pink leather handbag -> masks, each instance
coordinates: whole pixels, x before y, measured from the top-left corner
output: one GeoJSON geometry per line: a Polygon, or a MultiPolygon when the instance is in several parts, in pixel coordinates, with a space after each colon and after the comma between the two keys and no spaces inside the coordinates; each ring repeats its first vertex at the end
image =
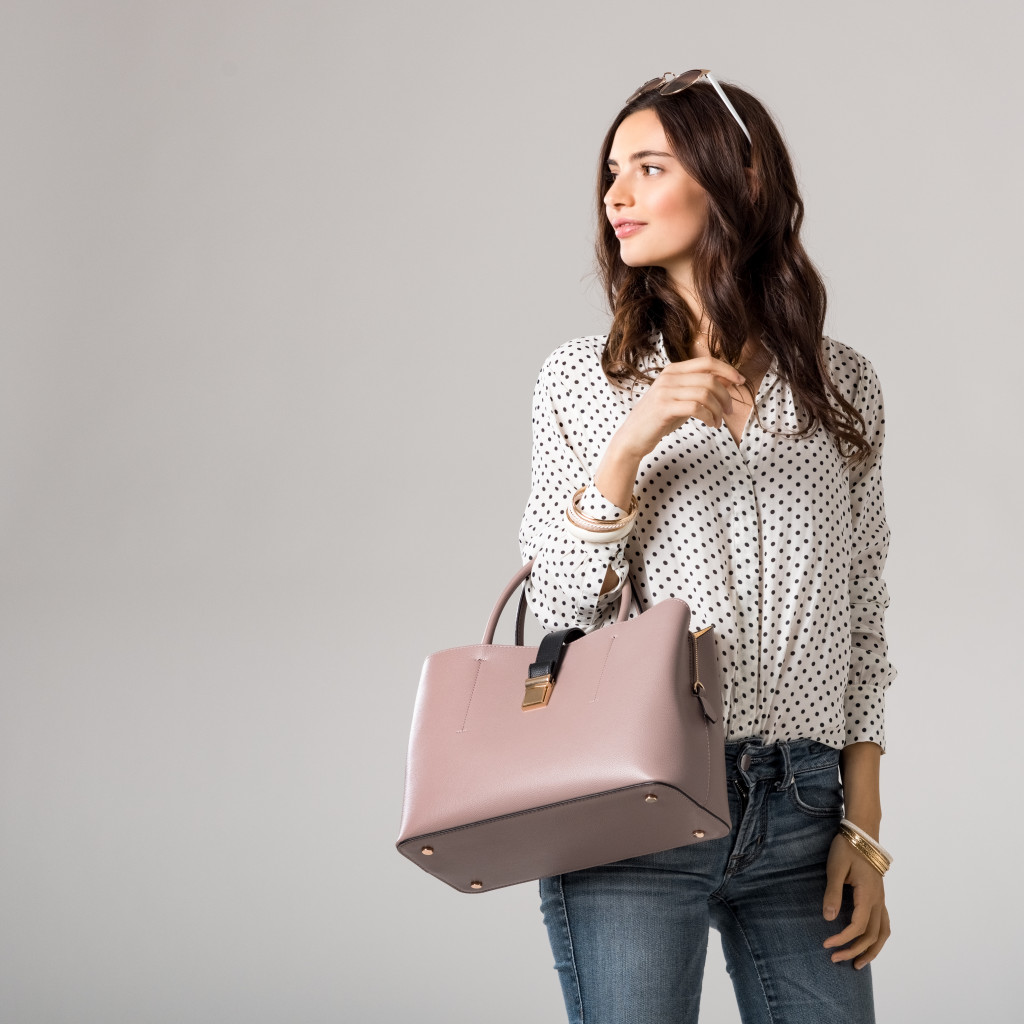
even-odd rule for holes
{"type": "Polygon", "coordinates": [[[722,698],[711,625],[691,632],[689,605],[680,599],[665,599],[630,620],[631,586],[624,583],[617,621],[588,634],[577,628],[548,633],[537,648],[523,646],[525,591],[520,601],[514,646],[492,643],[501,610],[532,568],[530,561],[514,576],[494,606],[481,643],[444,650],[427,656],[421,674],[410,737],[399,851],[423,869],[462,892],[479,892],[728,835],[731,826],[725,776],[722,698]]]}

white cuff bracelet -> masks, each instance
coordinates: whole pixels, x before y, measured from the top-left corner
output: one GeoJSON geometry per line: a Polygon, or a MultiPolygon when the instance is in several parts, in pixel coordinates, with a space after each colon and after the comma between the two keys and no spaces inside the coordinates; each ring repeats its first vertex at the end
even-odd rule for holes
{"type": "Polygon", "coordinates": [[[567,530],[574,536],[583,541],[596,544],[603,544],[617,542],[625,537],[631,532],[634,520],[630,520],[625,526],[609,531],[590,531],[579,527],[566,517],[565,525],[567,530]]]}

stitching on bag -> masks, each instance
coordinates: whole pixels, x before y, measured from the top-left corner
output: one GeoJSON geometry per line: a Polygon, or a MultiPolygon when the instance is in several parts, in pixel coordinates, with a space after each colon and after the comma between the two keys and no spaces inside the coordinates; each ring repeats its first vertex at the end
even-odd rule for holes
{"type": "Polygon", "coordinates": [[[462,726],[458,732],[463,734],[466,730],[466,725],[475,693],[479,680],[482,663],[486,659],[477,658],[477,668],[472,688],[469,699],[467,703],[466,710],[462,726]]]}
{"type": "Polygon", "coordinates": [[[709,802],[711,779],[711,753],[710,730],[707,718],[702,715],[705,727],[707,755],[707,766],[706,771],[708,783],[706,793],[703,801],[705,805],[709,802]]]}
{"type": "Polygon", "coordinates": [[[592,703],[597,701],[600,688],[609,656],[614,642],[617,638],[617,634],[613,634],[607,648],[605,657],[593,696],[590,702],[592,703]]]}

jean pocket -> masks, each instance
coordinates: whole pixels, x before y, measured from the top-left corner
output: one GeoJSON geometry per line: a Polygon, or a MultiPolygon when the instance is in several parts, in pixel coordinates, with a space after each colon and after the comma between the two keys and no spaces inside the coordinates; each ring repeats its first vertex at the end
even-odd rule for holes
{"type": "Polygon", "coordinates": [[[841,815],[843,808],[843,788],[838,764],[796,773],[792,783],[787,790],[793,803],[804,813],[821,817],[841,815]]]}

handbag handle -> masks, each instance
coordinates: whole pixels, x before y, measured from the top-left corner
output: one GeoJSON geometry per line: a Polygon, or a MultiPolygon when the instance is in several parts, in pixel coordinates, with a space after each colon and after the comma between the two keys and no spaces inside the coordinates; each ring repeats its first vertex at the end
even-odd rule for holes
{"type": "MultiPolygon", "coordinates": [[[[502,612],[509,599],[515,591],[529,576],[535,560],[531,559],[518,570],[503,590],[491,612],[481,644],[486,645],[492,644],[497,625],[502,612]]],[[[632,602],[635,598],[635,591],[631,582],[631,578],[628,574],[623,584],[617,621],[622,623],[628,618],[632,602]]],[[[524,646],[524,623],[526,604],[525,589],[524,585],[519,604],[516,621],[515,646],[524,646]]],[[[642,610],[637,600],[638,612],[642,610]]]]}

